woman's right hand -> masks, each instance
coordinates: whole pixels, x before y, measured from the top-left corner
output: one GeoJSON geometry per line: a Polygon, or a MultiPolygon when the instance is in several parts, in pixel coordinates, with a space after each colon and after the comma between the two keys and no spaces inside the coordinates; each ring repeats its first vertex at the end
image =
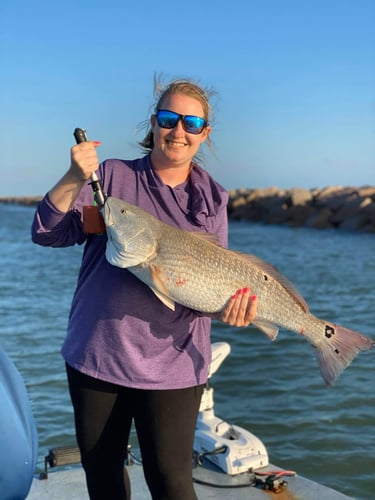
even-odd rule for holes
{"type": "Polygon", "coordinates": [[[71,164],[67,172],[49,192],[50,201],[54,204],[56,208],[63,212],[69,211],[85,183],[98,168],[99,164],[96,149],[101,143],[96,141],[87,141],[76,145],[71,148],[71,164]]]}
{"type": "Polygon", "coordinates": [[[98,169],[99,165],[98,157],[96,151],[96,149],[101,143],[97,141],[87,141],[76,145],[71,148],[71,165],[69,171],[71,175],[75,177],[79,181],[85,181],[89,179],[92,174],[98,169]]]}

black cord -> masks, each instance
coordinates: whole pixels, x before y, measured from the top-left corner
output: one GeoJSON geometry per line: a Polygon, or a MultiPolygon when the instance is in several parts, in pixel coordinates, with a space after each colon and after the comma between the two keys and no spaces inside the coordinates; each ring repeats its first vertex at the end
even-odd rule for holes
{"type": "Polygon", "coordinates": [[[219,488],[227,489],[238,488],[243,488],[253,486],[255,485],[255,477],[254,479],[251,475],[251,482],[247,483],[233,484],[225,484],[213,483],[206,481],[201,480],[193,476],[193,482],[199,484],[212,487],[219,488]]]}

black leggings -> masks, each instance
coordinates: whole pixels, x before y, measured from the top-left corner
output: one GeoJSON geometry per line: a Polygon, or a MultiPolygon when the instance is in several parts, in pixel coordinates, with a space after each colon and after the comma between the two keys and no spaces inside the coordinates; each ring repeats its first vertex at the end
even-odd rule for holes
{"type": "Polygon", "coordinates": [[[192,500],[196,498],[192,482],[192,453],[195,425],[204,386],[173,390],[144,390],[127,388],[98,380],[80,373],[67,365],[67,371],[70,394],[74,410],[77,441],[81,454],[82,465],[85,471],[90,500],[130,500],[130,485],[124,465],[131,426],[133,418],[137,433],[146,481],[154,500],[192,500]]]}

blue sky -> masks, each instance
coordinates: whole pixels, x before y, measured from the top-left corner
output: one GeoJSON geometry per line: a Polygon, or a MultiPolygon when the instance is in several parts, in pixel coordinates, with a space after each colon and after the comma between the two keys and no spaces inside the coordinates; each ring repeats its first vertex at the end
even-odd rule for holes
{"type": "Polygon", "coordinates": [[[177,77],[190,77],[217,91],[218,96],[213,102],[215,113],[212,135],[216,154],[206,151],[205,166],[226,188],[279,186],[283,188],[375,184],[375,0],[251,0],[170,2],[112,0],[94,1],[0,0],[0,196],[44,194],[63,174],[68,167],[75,126],[86,128],[90,139],[102,141],[99,151],[100,160],[110,157],[133,158],[141,155],[136,143],[143,138],[137,131],[138,125],[149,117],[153,103],[153,78],[155,72],[164,74],[166,80],[177,77]]]}

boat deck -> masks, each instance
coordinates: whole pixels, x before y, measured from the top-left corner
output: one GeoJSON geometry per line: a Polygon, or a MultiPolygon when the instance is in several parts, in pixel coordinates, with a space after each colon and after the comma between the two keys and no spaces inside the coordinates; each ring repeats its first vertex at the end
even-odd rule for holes
{"type": "MultiPolygon", "coordinates": [[[[214,465],[206,461],[203,465],[193,469],[193,477],[205,485],[195,482],[194,486],[199,500],[213,499],[218,500],[263,500],[267,499],[290,500],[315,500],[319,499],[330,500],[342,500],[352,498],[300,476],[284,477],[287,484],[280,493],[275,493],[261,489],[251,484],[251,476],[247,473],[231,476],[225,474],[214,465]]],[[[47,479],[42,480],[35,478],[26,500],[84,500],[89,498],[86,489],[84,473],[80,467],[72,467],[68,469],[62,469],[56,472],[50,472],[47,479]]],[[[146,485],[143,474],[142,465],[135,463],[127,467],[131,483],[133,500],[151,500],[151,496],[146,485]]],[[[261,471],[280,470],[271,464],[261,471]]]]}

